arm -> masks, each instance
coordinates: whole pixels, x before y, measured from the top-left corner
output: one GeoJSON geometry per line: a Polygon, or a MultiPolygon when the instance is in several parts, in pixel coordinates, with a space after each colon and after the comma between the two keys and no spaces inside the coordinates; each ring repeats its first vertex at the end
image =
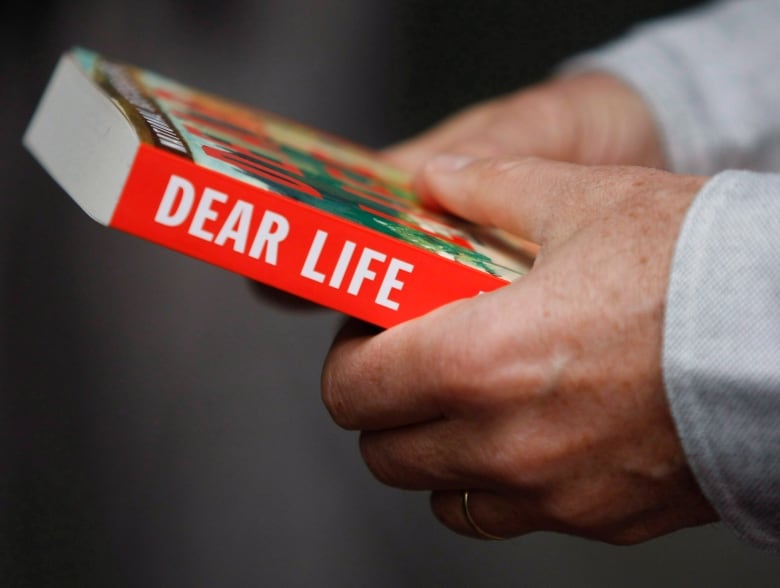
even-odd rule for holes
{"type": "Polygon", "coordinates": [[[684,173],[711,174],[726,168],[746,168],[769,171],[780,168],[780,118],[777,107],[780,102],[780,80],[777,57],[780,53],[780,3],[773,0],[732,0],[713,3],[688,13],[640,26],[625,38],[569,62],[563,69],[568,71],[597,70],[611,74],[627,83],[641,96],[652,112],[657,124],[669,168],[684,173]]]}
{"type": "MultiPolygon", "coordinates": [[[[634,542],[683,526],[712,520],[713,514],[690,473],[672,425],[658,404],[664,381],[685,452],[707,497],[737,533],[763,547],[778,548],[779,444],[775,423],[780,412],[778,286],[778,177],[724,173],[705,185],[682,230],[672,268],[665,327],[661,328],[673,243],[695,191],[690,180],[673,181],[635,168],[593,169],[572,184],[568,173],[506,177],[510,164],[470,163],[454,175],[465,185],[439,183],[434,165],[420,182],[445,206],[473,220],[501,225],[528,214],[527,224],[505,227],[528,235],[538,217],[522,203],[529,198],[556,211],[566,235],[580,244],[548,239],[532,275],[501,292],[453,306],[373,338],[341,337],[327,362],[322,392],[335,418],[345,426],[370,430],[361,440],[366,461],[380,479],[402,487],[434,488],[434,509],[446,524],[461,532],[471,533],[456,504],[458,488],[483,488],[482,524],[497,534],[517,534],[536,529],[556,529],[621,542],[634,542]],[[632,339],[632,317],[654,291],[655,325],[632,339]],[[562,191],[585,199],[576,207],[601,217],[570,224],[569,214],[578,212],[551,197],[562,191]],[[585,351],[602,339],[615,345],[597,346],[601,354],[574,366],[566,345],[585,351]],[[593,266],[614,280],[589,282],[593,266]],[[467,188],[469,170],[480,178],[481,189],[467,188]],[[648,259],[669,262],[665,270],[645,268],[648,259]],[[612,421],[595,416],[616,401],[612,421]],[[671,202],[684,204],[660,217],[655,215],[671,202]],[[633,495],[637,509],[655,513],[644,517],[627,507],[633,495]],[[529,429],[544,432],[544,442],[527,437],[529,429]],[[585,296],[564,299],[555,296],[569,290],[585,296]],[[649,437],[661,452],[653,454],[644,441],[649,437]],[[624,237],[604,249],[616,232],[624,237]],[[556,430],[555,422],[579,425],[556,430]],[[659,196],[677,194],[663,206],[659,196]],[[612,473],[612,486],[598,472],[612,473]],[[555,317],[568,320],[560,330],[555,317]],[[511,442],[522,440],[522,452],[511,442]]],[[[726,90],[726,120],[714,119],[720,97],[711,64],[685,77],[683,67],[712,57],[689,41],[723,39],[738,33],[751,45],[772,46],[777,7],[749,1],[720,5],[693,16],[647,27],[625,42],[580,61],[575,67],[604,69],[624,78],[644,97],[663,132],[668,162],[674,169],[713,170],[751,160],[758,169],[778,160],[776,116],[766,108],[775,90],[772,80],[726,90]]],[[[486,125],[487,135],[465,123],[477,116],[472,110],[400,149],[415,156],[415,165],[442,148],[459,153],[533,152],[524,139],[504,142],[496,124],[486,125]]],[[[770,70],[763,54],[754,62],[733,56],[725,62],[726,79],[751,80],[770,70]]],[[[508,117],[507,104],[481,106],[508,117]]],[[[544,88],[560,91],[557,80],[544,88]]]]}
{"type": "MultiPolygon", "coordinates": [[[[780,176],[725,172],[708,184],[690,210],[679,240],[670,282],[664,337],[664,369],[667,394],[688,461],[704,491],[723,519],[741,536],[761,548],[780,549],[780,408],[780,176]]],[[[762,0],[717,3],[683,16],[639,27],[630,37],[569,63],[568,68],[606,71],[626,81],[641,95],[655,116],[670,168],[688,173],[712,173],[731,166],[764,170],[780,170],[780,78],[777,74],[777,56],[780,52],[780,3],[762,0]]]]}
{"type": "Polygon", "coordinates": [[[571,60],[560,69],[562,74],[540,84],[470,107],[428,131],[387,151],[392,161],[414,172],[438,151],[481,156],[533,155],[586,164],[625,164],[664,167],[678,172],[710,174],[731,167],[770,171],[780,167],[780,118],[775,107],[780,101],[780,78],[777,74],[776,57],[780,52],[780,4],[772,0],[733,0],[707,4],[702,8],[637,27],[628,37],[571,60]]]}

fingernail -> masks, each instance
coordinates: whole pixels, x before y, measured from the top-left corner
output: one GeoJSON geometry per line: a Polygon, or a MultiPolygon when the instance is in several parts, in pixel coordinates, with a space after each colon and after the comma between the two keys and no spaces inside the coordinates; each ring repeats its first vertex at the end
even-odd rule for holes
{"type": "Polygon", "coordinates": [[[458,171],[473,162],[476,158],[466,155],[444,154],[434,156],[430,163],[431,168],[436,172],[447,173],[453,173],[458,171]]]}

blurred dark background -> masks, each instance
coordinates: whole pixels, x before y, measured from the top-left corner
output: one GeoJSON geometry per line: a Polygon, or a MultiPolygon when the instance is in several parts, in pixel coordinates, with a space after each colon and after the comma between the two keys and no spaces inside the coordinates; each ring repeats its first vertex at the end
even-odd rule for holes
{"type": "Polygon", "coordinates": [[[458,107],[542,79],[559,60],[621,34],[633,23],[694,4],[681,1],[529,1],[231,0],[160,0],[148,3],[119,0],[6,2],[2,21],[0,183],[0,586],[689,586],[774,586],[780,574],[780,560],[745,547],[718,526],[683,532],[638,547],[619,548],[544,533],[498,544],[464,539],[441,528],[429,513],[426,494],[395,491],[376,483],[360,462],[355,435],[334,427],[319,401],[319,369],[339,318],[329,313],[295,313],[274,308],[253,295],[244,279],[97,225],[80,212],[21,147],[21,136],[59,54],[74,43],[153,69],[190,84],[292,117],[378,148],[419,131],[458,107]]]}

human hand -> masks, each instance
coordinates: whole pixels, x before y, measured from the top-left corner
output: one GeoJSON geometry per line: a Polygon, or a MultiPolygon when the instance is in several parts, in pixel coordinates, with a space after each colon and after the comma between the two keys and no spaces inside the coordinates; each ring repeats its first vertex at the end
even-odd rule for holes
{"type": "Polygon", "coordinates": [[[643,168],[583,166],[535,159],[474,160],[445,156],[430,161],[419,180],[422,190],[444,207],[476,223],[497,226],[539,243],[542,247],[532,272],[507,287],[447,306],[378,334],[359,323],[350,322],[335,341],[324,367],[322,383],[323,400],[338,425],[362,432],[359,442],[364,460],[379,480],[402,489],[432,490],[432,509],[448,528],[464,535],[481,536],[465,517],[461,491],[470,491],[470,514],[481,529],[504,538],[539,530],[559,531],[621,544],[636,543],[677,529],[715,520],[717,516],[700,491],[685,460],[665,398],[660,360],[665,294],[675,240],[687,208],[705,180],[643,168]]]}
{"type": "Polygon", "coordinates": [[[437,153],[445,152],[483,157],[506,156],[536,156],[585,164],[626,164],[663,168],[664,156],[652,115],[638,94],[623,82],[606,73],[592,72],[553,78],[548,81],[470,107],[446,120],[429,131],[386,150],[385,154],[391,162],[411,172],[417,172],[427,160],[437,153]]]}
{"type": "MultiPolygon", "coordinates": [[[[423,134],[385,150],[383,154],[388,161],[411,173],[418,171],[431,157],[441,152],[471,155],[480,157],[530,155],[586,164],[629,164],[663,168],[664,158],[651,113],[638,95],[621,81],[606,73],[590,72],[556,78],[470,107],[423,134]]],[[[279,307],[297,310],[319,308],[309,302],[262,284],[253,284],[253,290],[261,298],[279,307]]]]}

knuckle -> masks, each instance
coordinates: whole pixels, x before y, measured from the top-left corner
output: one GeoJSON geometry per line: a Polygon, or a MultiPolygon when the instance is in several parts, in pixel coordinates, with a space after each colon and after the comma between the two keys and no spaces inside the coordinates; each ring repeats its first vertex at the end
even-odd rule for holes
{"type": "Polygon", "coordinates": [[[481,195],[492,194],[490,199],[480,199],[488,208],[485,212],[485,216],[490,219],[491,224],[500,226],[506,221],[505,216],[508,211],[514,210],[517,203],[527,202],[526,198],[530,192],[528,188],[539,182],[534,173],[539,167],[541,160],[532,156],[510,158],[493,158],[480,161],[475,181],[476,187],[475,192],[481,195]]]}
{"type": "Polygon", "coordinates": [[[504,182],[508,181],[515,182],[528,176],[529,170],[541,160],[534,156],[524,156],[520,157],[498,157],[484,160],[480,170],[483,175],[490,178],[495,178],[504,182]]]}
{"type": "Polygon", "coordinates": [[[554,477],[555,465],[545,456],[532,451],[528,451],[518,448],[496,451],[488,467],[488,476],[501,486],[506,487],[523,488],[530,492],[543,493],[550,483],[550,479],[554,477]]]}
{"type": "Polygon", "coordinates": [[[517,452],[504,446],[492,446],[488,445],[483,449],[485,456],[476,456],[475,462],[482,464],[481,471],[481,475],[500,487],[514,487],[522,485],[516,474],[518,470],[518,457],[517,452]]]}
{"type": "Polygon", "coordinates": [[[526,89],[513,96],[508,106],[513,111],[517,117],[536,122],[543,128],[557,127],[570,128],[568,116],[573,110],[571,99],[566,93],[552,90],[547,84],[526,89]]]}
{"type": "Polygon", "coordinates": [[[482,435],[482,441],[473,449],[476,453],[470,456],[469,463],[478,464],[478,475],[497,487],[521,489],[533,493],[542,492],[549,482],[549,464],[544,455],[533,447],[534,442],[528,438],[519,436],[517,432],[512,430],[497,430],[491,435],[482,435]]]}
{"type": "Polygon", "coordinates": [[[460,496],[449,492],[435,492],[431,494],[430,504],[431,510],[438,521],[447,528],[459,534],[468,534],[467,530],[464,525],[460,496]]]}
{"type": "Polygon", "coordinates": [[[321,395],[323,403],[336,424],[346,429],[354,429],[356,425],[356,418],[352,404],[348,399],[346,391],[350,389],[349,378],[344,368],[335,359],[329,358],[324,365],[321,378],[321,395]]]}
{"type": "Polygon", "coordinates": [[[547,501],[546,508],[547,515],[557,523],[566,527],[576,529],[579,534],[589,535],[595,526],[599,510],[589,503],[578,494],[564,493],[547,501]]]}
{"type": "Polygon", "coordinates": [[[397,486],[397,468],[393,466],[392,461],[382,444],[378,442],[376,434],[365,433],[360,436],[359,446],[362,458],[367,467],[374,477],[380,482],[389,486],[397,486]]]}

